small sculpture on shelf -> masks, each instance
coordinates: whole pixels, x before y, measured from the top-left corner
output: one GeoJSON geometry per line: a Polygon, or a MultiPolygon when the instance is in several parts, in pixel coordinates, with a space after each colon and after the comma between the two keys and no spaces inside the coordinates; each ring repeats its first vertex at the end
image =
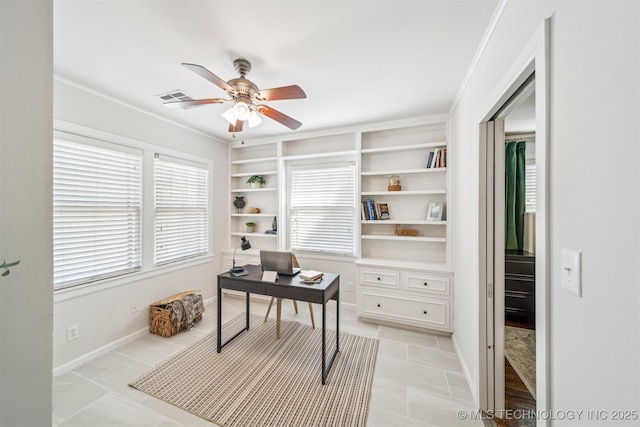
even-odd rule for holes
{"type": "Polygon", "coordinates": [[[388,180],[388,191],[401,191],[401,186],[400,177],[396,175],[392,175],[388,180]]]}
{"type": "Polygon", "coordinates": [[[266,229],[265,234],[273,234],[273,235],[277,234],[277,217],[274,216],[272,223],[272,225],[271,230],[267,230],[266,229]]]}
{"type": "Polygon", "coordinates": [[[242,209],[243,209],[246,203],[244,199],[244,196],[236,196],[234,203],[234,205],[236,208],[237,209],[237,213],[242,213],[242,209]]]}
{"type": "Polygon", "coordinates": [[[417,236],[419,232],[415,229],[401,229],[400,223],[395,226],[395,235],[398,236],[417,236]]]}
{"type": "Polygon", "coordinates": [[[260,208],[256,207],[252,207],[249,209],[249,213],[254,214],[259,214],[261,212],[260,208]]]}

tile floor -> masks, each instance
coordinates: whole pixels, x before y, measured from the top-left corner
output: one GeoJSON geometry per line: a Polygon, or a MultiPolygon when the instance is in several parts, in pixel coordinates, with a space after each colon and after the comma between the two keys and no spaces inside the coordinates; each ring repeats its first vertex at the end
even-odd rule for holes
{"type": "MultiPolygon", "coordinates": [[[[483,425],[482,421],[459,420],[458,410],[469,414],[473,409],[472,397],[453,347],[451,338],[406,330],[359,321],[353,306],[345,305],[341,307],[341,332],[379,338],[380,342],[368,421],[368,427],[413,426],[456,426],[483,425]]],[[[53,403],[53,424],[60,427],[73,426],[216,426],[211,423],[127,386],[128,382],[146,371],[159,362],[215,329],[216,319],[216,304],[208,304],[202,321],[192,330],[167,338],[149,334],[54,378],[53,403]]],[[[283,319],[311,324],[306,303],[299,303],[299,314],[295,314],[291,301],[283,301],[283,319]]],[[[223,309],[223,322],[244,312],[244,300],[233,297],[225,297],[223,309]]],[[[255,301],[251,305],[252,313],[262,315],[266,313],[267,303],[255,301]]],[[[327,325],[335,325],[335,305],[329,304],[327,325]]],[[[321,320],[320,306],[315,306],[315,317],[318,324],[321,320]]],[[[274,307],[270,317],[276,317],[274,307]]]]}

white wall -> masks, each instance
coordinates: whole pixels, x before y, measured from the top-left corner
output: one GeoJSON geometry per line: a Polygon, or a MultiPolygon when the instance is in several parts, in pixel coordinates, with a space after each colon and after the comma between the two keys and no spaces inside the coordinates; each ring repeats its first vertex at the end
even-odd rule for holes
{"type": "Polygon", "coordinates": [[[125,280],[119,279],[110,282],[120,284],[89,293],[74,291],[56,292],[54,311],[54,341],[53,364],[56,373],[61,372],[140,332],[148,330],[149,320],[149,303],[189,289],[199,289],[206,300],[215,296],[215,277],[220,271],[222,249],[226,247],[226,239],[228,203],[227,180],[228,173],[227,158],[227,145],[211,138],[175,125],[60,80],[54,80],[54,115],[55,119],[152,144],[213,161],[212,192],[213,201],[212,220],[210,225],[214,259],[195,265],[190,264],[178,269],[167,268],[158,270],[156,274],[142,274],[125,280]],[[69,343],[66,339],[66,328],[72,325],[79,325],[80,338],[69,343]],[[141,310],[136,313],[131,313],[131,302],[137,302],[141,310]]]}
{"type": "Polygon", "coordinates": [[[0,401],[0,426],[40,426],[51,425],[52,403],[52,377],[51,373],[53,308],[51,287],[52,279],[51,179],[52,173],[52,68],[53,64],[52,1],[0,1],[0,151],[0,257],[8,261],[21,260],[8,276],[0,278],[0,401]]]}
{"type": "MultiPolygon", "coordinates": [[[[487,102],[503,81],[509,68],[545,18],[552,17],[551,32],[549,179],[550,285],[550,410],[561,410],[636,410],[640,409],[640,270],[640,190],[640,130],[638,125],[640,114],[640,3],[636,1],[542,2],[510,2],[507,6],[462,96],[451,114],[451,144],[454,214],[453,227],[453,250],[455,275],[455,338],[473,382],[474,393],[478,394],[478,192],[478,151],[477,125],[489,106],[487,102]],[[563,247],[583,253],[583,297],[575,296],[560,288],[560,252],[563,247]]],[[[573,425],[592,425],[596,421],[575,420],[573,425]]],[[[556,420],[553,425],[568,424],[572,422],[556,420]]],[[[601,425],[612,425],[610,418],[601,425]]]]}

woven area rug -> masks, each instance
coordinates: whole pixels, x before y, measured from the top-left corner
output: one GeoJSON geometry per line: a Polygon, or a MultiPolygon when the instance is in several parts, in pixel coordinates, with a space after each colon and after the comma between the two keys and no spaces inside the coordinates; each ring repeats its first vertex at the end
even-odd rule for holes
{"type": "MultiPolygon", "coordinates": [[[[321,385],[321,330],[292,321],[281,321],[281,340],[275,340],[275,320],[264,323],[260,316],[251,316],[251,329],[243,333],[224,348],[220,354],[216,353],[216,333],[212,333],[163,362],[128,385],[221,426],[365,426],[367,417],[379,340],[340,333],[340,349],[325,385],[321,385]]],[[[243,328],[245,319],[244,314],[223,325],[223,341],[243,328]]],[[[335,344],[335,331],[327,331],[327,354],[331,354],[335,344]]]]}
{"type": "Polygon", "coordinates": [[[534,399],[536,398],[536,337],[535,330],[505,326],[505,356],[518,375],[522,380],[534,399]]]}

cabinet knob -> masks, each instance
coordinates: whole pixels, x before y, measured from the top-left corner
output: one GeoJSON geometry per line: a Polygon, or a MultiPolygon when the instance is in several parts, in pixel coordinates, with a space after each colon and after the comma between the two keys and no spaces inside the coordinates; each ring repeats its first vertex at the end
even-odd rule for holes
{"type": "Polygon", "coordinates": [[[424,282],[424,286],[428,286],[428,282],[424,282]]]}
{"type": "Polygon", "coordinates": [[[426,316],[428,313],[425,309],[423,312],[426,316]]]}
{"type": "Polygon", "coordinates": [[[382,306],[379,304],[377,304],[378,309],[380,307],[382,306]]]}
{"type": "Polygon", "coordinates": [[[381,280],[380,277],[377,277],[377,280],[380,281],[381,280]]]}

